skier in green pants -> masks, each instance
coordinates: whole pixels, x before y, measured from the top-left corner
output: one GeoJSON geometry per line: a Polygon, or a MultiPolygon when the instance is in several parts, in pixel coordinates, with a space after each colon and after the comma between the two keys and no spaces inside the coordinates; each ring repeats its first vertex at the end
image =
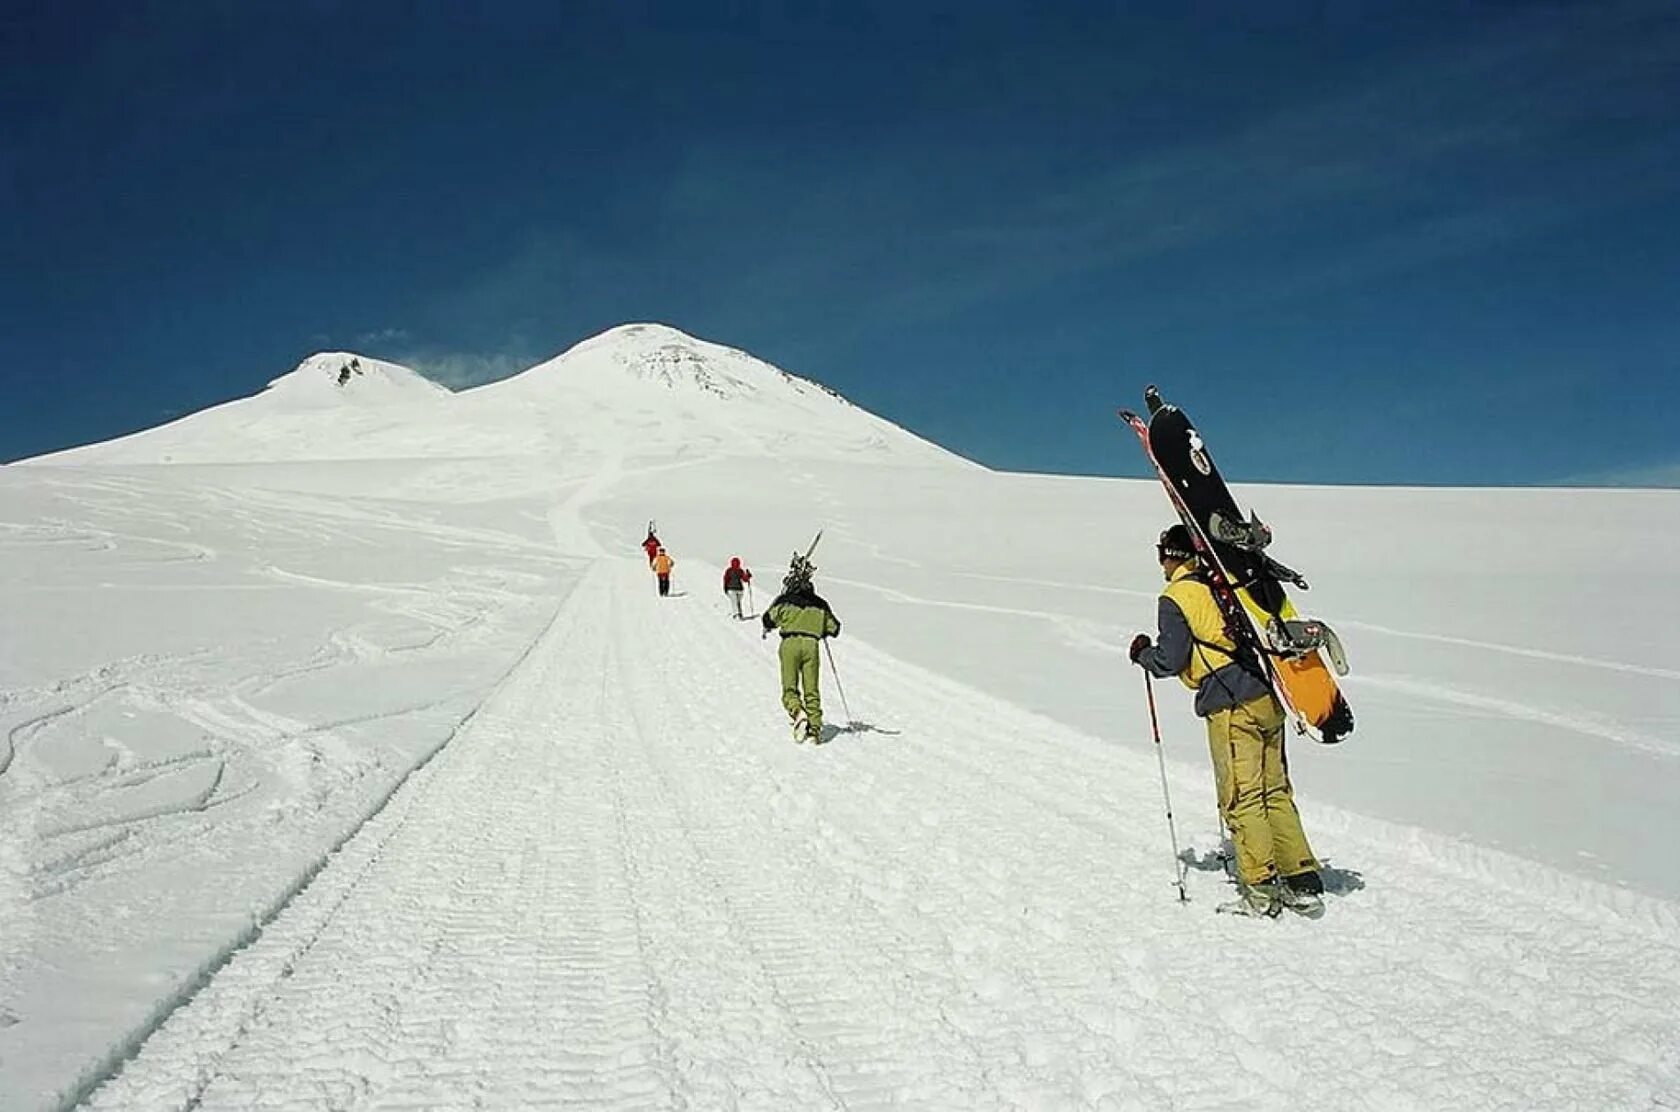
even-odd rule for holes
{"type": "Polygon", "coordinates": [[[793,727],[796,741],[821,744],[822,713],[819,687],[821,639],[839,635],[841,626],[828,603],[814,592],[811,579],[815,569],[807,559],[796,556],[783,583],[783,591],[765,610],[762,617],[763,635],[767,637],[772,629],[779,631],[781,638],[779,653],[783,703],[793,727]]]}

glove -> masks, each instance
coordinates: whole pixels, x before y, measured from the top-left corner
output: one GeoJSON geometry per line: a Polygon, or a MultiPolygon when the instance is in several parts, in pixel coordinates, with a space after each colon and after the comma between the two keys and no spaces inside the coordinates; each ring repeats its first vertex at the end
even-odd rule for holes
{"type": "Polygon", "coordinates": [[[1153,646],[1151,639],[1147,634],[1139,633],[1133,639],[1128,650],[1128,656],[1131,662],[1136,664],[1141,653],[1153,646]]]}

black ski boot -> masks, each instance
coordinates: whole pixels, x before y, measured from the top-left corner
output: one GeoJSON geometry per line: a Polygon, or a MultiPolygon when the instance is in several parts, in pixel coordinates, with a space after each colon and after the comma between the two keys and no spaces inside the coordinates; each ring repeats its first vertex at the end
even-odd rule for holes
{"type": "Polygon", "coordinates": [[[1323,915],[1325,909],[1322,897],[1323,889],[1322,879],[1317,871],[1313,870],[1283,878],[1276,886],[1280,906],[1306,918],[1317,919],[1323,915]]]}

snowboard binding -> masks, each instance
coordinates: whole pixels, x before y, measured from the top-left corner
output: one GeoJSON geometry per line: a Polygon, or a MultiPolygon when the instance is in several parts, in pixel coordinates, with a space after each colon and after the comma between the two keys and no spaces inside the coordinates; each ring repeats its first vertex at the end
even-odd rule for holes
{"type": "Polygon", "coordinates": [[[1272,531],[1251,510],[1250,519],[1247,523],[1229,518],[1221,511],[1215,510],[1210,517],[1209,530],[1212,538],[1246,551],[1257,552],[1267,547],[1273,539],[1272,531]]]}
{"type": "Polygon", "coordinates": [[[1326,652],[1337,675],[1348,675],[1349,667],[1345,651],[1339,638],[1329,626],[1316,619],[1285,619],[1274,616],[1266,624],[1266,633],[1274,652],[1286,658],[1301,658],[1321,649],[1326,652]]]}

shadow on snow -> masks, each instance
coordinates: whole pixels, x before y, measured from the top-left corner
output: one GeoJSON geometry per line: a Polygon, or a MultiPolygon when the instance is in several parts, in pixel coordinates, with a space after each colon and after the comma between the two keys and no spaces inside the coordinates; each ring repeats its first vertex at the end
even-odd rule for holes
{"type": "MultiPolygon", "coordinates": [[[[1221,873],[1234,880],[1233,854],[1229,841],[1222,841],[1218,848],[1201,853],[1192,846],[1181,851],[1179,858],[1186,869],[1212,873],[1221,873]]],[[[1320,863],[1319,873],[1326,895],[1345,896],[1365,888],[1366,884],[1362,872],[1336,867],[1327,858],[1320,863]]]]}

